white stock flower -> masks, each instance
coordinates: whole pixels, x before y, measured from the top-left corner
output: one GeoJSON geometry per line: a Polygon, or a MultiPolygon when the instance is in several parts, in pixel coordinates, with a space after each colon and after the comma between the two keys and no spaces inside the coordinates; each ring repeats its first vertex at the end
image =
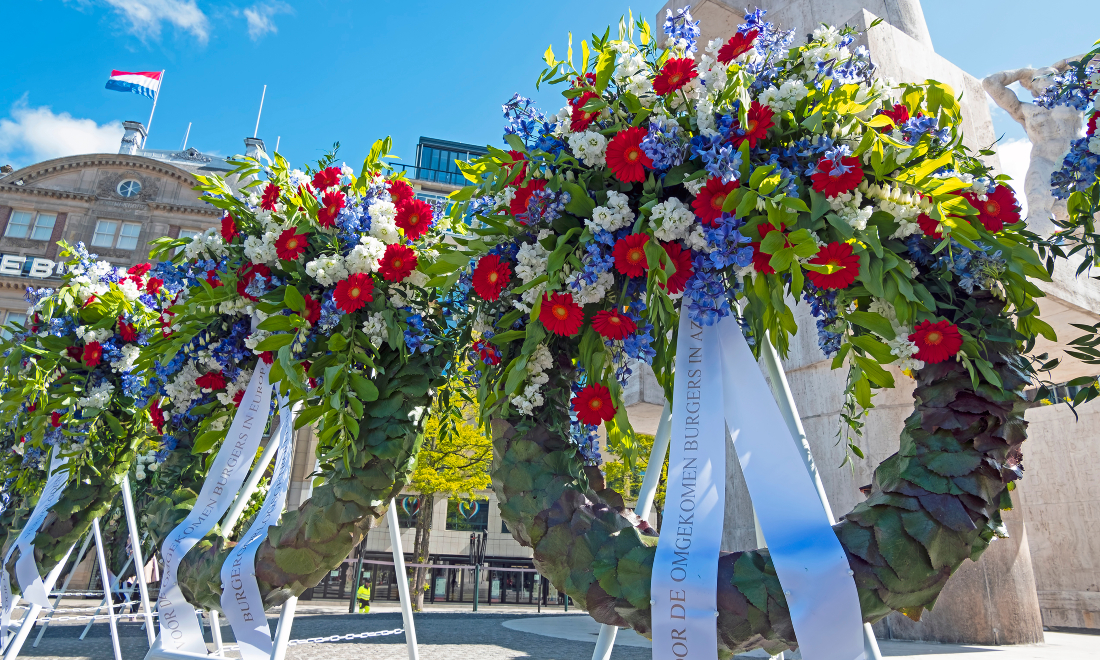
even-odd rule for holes
{"type": "Polygon", "coordinates": [[[548,268],[547,259],[550,252],[537,243],[529,244],[525,243],[520,246],[517,256],[516,274],[524,284],[546,273],[548,268]]]}
{"type": "Polygon", "coordinates": [[[695,214],[690,208],[677,198],[673,197],[653,207],[650,220],[653,227],[653,235],[660,240],[665,242],[679,240],[686,238],[691,227],[695,221],[695,214]]]}
{"type": "Polygon", "coordinates": [[[350,276],[342,258],[338,255],[321,255],[316,259],[306,264],[306,274],[314,278],[323,286],[332,286],[337,282],[350,276]]]}
{"type": "Polygon", "coordinates": [[[613,232],[634,222],[635,214],[629,206],[629,201],[627,196],[616,191],[609,191],[607,206],[597,206],[592,213],[592,218],[585,220],[585,224],[594,231],[600,229],[613,232]]]}
{"type": "Polygon", "coordinates": [[[607,139],[599,133],[592,131],[583,131],[585,132],[571,134],[568,139],[569,147],[576,157],[589,167],[596,167],[605,165],[605,154],[607,143],[607,139]]]}
{"type": "Polygon", "coordinates": [[[400,236],[395,221],[390,219],[382,220],[372,220],[371,228],[369,233],[373,237],[388,245],[400,242],[400,236]]]}
{"type": "Polygon", "coordinates": [[[345,263],[346,269],[350,274],[369,273],[376,271],[382,258],[385,254],[386,244],[372,236],[360,237],[360,241],[346,258],[345,263]]]}
{"type": "Polygon", "coordinates": [[[381,313],[372,313],[368,315],[362,327],[364,334],[366,334],[375,349],[379,349],[387,336],[387,328],[385,320],[381,313]]]}

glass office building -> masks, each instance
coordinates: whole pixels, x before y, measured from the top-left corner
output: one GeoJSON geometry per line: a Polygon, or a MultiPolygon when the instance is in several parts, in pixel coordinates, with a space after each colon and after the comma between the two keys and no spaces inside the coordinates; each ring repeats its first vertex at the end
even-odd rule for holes
{"type": "Polygon", "coordinates": [[[456,186],[464,186],[466,182],[455,161],[468,161],[487,154],[486,147],[425,137],[421,136],[417,146],[414,178],[424,181],[431,181],[456,186]]]}

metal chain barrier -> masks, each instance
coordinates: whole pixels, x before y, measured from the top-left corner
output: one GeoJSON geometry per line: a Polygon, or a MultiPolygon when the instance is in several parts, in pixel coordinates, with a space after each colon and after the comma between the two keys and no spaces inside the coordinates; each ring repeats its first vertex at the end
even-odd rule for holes
{"type": "MultiPolygon", "coordinates": [[[[304,644],[324,643],[376,637],[394,635],[403,633],[405,629],[399,628],[398,629],[368,632],[340,635],[334,635],[326,637],[318,637],[294,640],[288,641],[288,646],[292,646],[304,644]]],[[[224,645],[223,650],[239,650],[239,645],[224,645]]]]}

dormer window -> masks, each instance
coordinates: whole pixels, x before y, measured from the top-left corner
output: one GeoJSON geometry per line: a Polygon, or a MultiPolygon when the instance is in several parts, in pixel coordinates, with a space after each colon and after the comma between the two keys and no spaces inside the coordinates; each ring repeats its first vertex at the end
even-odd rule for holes
{"type": "Polygon", "coordinates": [[[141,183],[135,180],[129,179],[119,183],[117,187],[117,192],[121,197],[128,198],[136,197],[140,193],[142,188],[141,183]]]}

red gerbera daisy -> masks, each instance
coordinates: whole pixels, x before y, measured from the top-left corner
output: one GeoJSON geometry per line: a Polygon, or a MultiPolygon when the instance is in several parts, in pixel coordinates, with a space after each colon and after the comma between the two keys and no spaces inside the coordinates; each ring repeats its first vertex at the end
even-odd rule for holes
{"type": "Polygon", "coordinates": [[[642,139],[647,136],[647,130],[640,127],[631,127],[620,131],[608,142],[606,150],[606,163],[617,179],[624,182],[640,182],[645,180],[645,168],[652,168],[652,160],[642,151],[641,146],[642,139]]]}
{"type": "Polygon", "coordinates": [[[149,413],[151,421],[156,429],[158,434],[163,433],[163,429],[166,419],[164,412],[159,404],[159,400],[154,400],[149,409],[149,413]]]}
{"type": "Polygon", "coordinates": [[[940,222],[929,216],[921,212],[917,219],[918,224],[921,230],[925,235],[941,241],[943,236],[939,229],[940,222]]]}
{"type": "MultiPolygon", "coordinates": [[[[274,361],[274,355],[272,351],[266,351],[259,354],[259,358],[267,365],[272,365],[274,361]]],[[[239,405],[239,401],[236,401],[238,405],[239,405]]],[[[241,396],[243,397],[243,393],[241,396]]]]}
{"type": "Polygon", "coordinates": [[[1099,110],[1092,113],[1087,124],[1086,131],[1087,136],[1092,136],[1096,133],[1098,118],[1100,118],[1100,110],[1099,110]]]}
{"type": "Polygon", "coordinates": [[[986,200],[982,201],[973,193],[965,193],[964,197],[979,211],[979,218],[986,230],[990,232],[997,232],[1002,230],[1005,225],[1020,222],[1020,206],[1011,188],[1001,184],[996,187],[993,192],[988,194],[986,200]]]}
{"type": "Polygon", "coordinates": [[[637,328],[636,323],[628,317],[622,314],[617,310],[604,310],[596,313],[592,321],[592,326],[604,339],[621,340],[635,332],[637,328]]]}
{"type": "Polygon", "coordinates": [[[644,275],[645,271],[648,267],[644,246],[650,236],[646,234],[630,234],[618,240],[614,246],[613,253],[616,268],[620,273],[629,277],[636,277],[644,275]]]}
{"type": "Polygon", "coordinates": [[[433,223],[433,211],[431,206],[422,200],[413,199],[407,201],[400,206],[396,218],[396,225],[405,231],[405,237],[414,241],[427,232],[433,223]]]}
{"type": "Polygon", "coordinates": [[[583,110],[584,105],[590,100],[599,98],[599,96],[593,92],[585,92],[576,98],[572,104],[570,130],[573,132],[583,132],[589,127],[599,114],[599,110],[588,112],[583,110]]]}
{"type": "Polygon", "coordinates": [[[526,177],[527,168],[526,155],[521,152],[509,149],[508,153],[513,162],[512,166],[515,176],[509,184],[514,186],[519,184],[526,177]]]}
{"type": "Polygon", "coordinates": [[[767,138],[767,129],[774,126],[774,111],[767,105],[763,105],[753,100],[747,114],[747,123],[743,129],[738,127],[738,135],[731,136],[735,146],[739,147],[747,140],[750,148],[755,148],[757,141],[767,138]]]}
{"type": "Polygon", "coordinates": [[[720,178],[708,178],[705,185],[692,202],[692,208],[703,224],[709,226],[717,226],[717,220],[721,218],[723,214],[722,208],[729,194],[740,186],[739,180],[732,180],[727,183],[722,183],[720,178]]]}
{"type": "Polygon", "coordinates": [[[333,187],[339,184],[341,173],[341,169],[334,167],[328,167],[315,173],[312,180],[313,189],[320,191],[333,187]]]}
{"type": "Polygon", "coordinates": [[[686,249],[678,242],[663,243],[665,251],[676,270],[662,286],[670,294],[677,294],[684,291],[687,283],[694,273],[690,250],[686,249]]]}
{"type": "Polygon", "coordinates": [[[673,58],[667,60],[653,82],[654,91],[662,96],[679,90],[699,75],[695,67],[695,61],[691,58],[673,58]]]}
{"type": "Polygon", "coordinates": [[[102,359],[103,351],[101,344],[93,341],[86,344],[83,351],[82,360],[85,365],[93,368],[100,364],[102,359]]]}
{"type": "Polygon", "coordinates": [[[373,300],[374,283],[369,275],[360,273],[351,275],[347,278],[337,283],[334,293],[334,298],[339,309],[347,313],[355,312],[373,300]]]}
{"type": "Polygon", "coordinates": [[[410,200],[414,197],[414,192],[411,186],[403,180],[398,179],[387,182],[387,188],[391,196],[391,200],[395,207],[400,205],[404,201],[410,200]]]}
{"type": "Polygon", "coordinates": [[[195,384],[200,388],[212,391],[224,389],[226,385],[225,377],[221,371],[211,371],[199,377],[195,380],[195,384]]]}
{"type": "MultiPolygon", "coordinates": [[[[761,251],[761,242],[754,242],[750,244],[753,249],[753,266],[756,272],[763,274],[773,274],[776,272],[770,265],[770,258],[774,255],[761,251]]],[[[769,223],[763,223],[756,227],[762,241],[771,231],[784,231],[785,227],[781,223],[778,229],[769,223]]]]}
{"type": "Polygon", "coordinates": [[[572,409],[576,412],[578,420],[585,424],[597,425],[613,418],[617,410],[612,403],[609,389],[597,383],[593,383],[585,387],[572,398],[572,409]]]}
{"type": "Polygon", "coordinates": [[[324,193],[322,200],[322,206],[318,211],[318,223],[324,227],[333,227],[340,211],[344,208],[345,202],[345,193],[338,191],[324,193]]]}
{"type": "Polygon", "coordinates": [[[508,263],[501,260],[498,255],[492,254],[483,257],[479,260],[472,274],[472,285],[476,293],[486,301],[495,301],[499,299],[501,293],[510,281],[512,270],[508,263]]]}
{"type": "Polygon", "coordinates": [[[217,270],[208,270],[206,274],[206,282],[213,288],[224,286],[224,282],[221,282],[219,274],[217,270]]]}
{"type": "Polygon", "coordinates": [[[811,270],[805,274],[819,289],[841,289],[850,286],[855,280],[859,273],[859,257],[853,253],[852,247],[849,243],[833,242],[820,249],[817,255],[809,263],[819,265],[827,265],[837,270],[830,273],[821,273],[811,270]]]}
{"type": "Polygon", "coordinates": [[[811,177],[814,190],[824,194],[828,197],[833,197],[850,192],[858,187],[864,176],[864,172],[860,165],[859,159],[855,157],[841,157],[841,162],[837,163],[827,158],[822,158],[817,165],[817,171],[811,177]]]}
{"type": "Polygon", "coordinates": [[[311,296],[308,295],[304,297],[304,309],[302,316],[306,321],[312,325],[316,324],[319,321],[321,313],[321,303],[316,300],[311,296]]]}
{"type": "Polygon", "coordinates": [[[75,361],[79,361],[82,355],[82,351],[80,347],[74,345],[66,348],[66,353],[69,358],[75,361]]]}
{"type": "Polygon", "coordinates": [[[944,320],[933,323],[928,319],[915,326],[915,332],[907,337],[918,346],[918,350],[914,357],[926,363],[938,363],[946,360],[958,353],[963,343],[963,339],[956,325],[944,320]]]}
{"type": "Polygon", "coordinates": [[[278,185],[269,182],[266,186],[263,192],[261,202],[261,208],[268,211],[274,211],[281,191],[280,187],[278,185]]]}
{"type": "MultiPolygon", "coordinates": [[[[233,400],[236,407],[239,407],[244,398],[245,390],[241,389],[234,396],[233,400]]],[[[265,358],[264,362],[269,364],[273,363],[273,359],[269,363],[265,358]]],[[[270,355],[270,352],[264,352],[264,355],[270,355]]],[[[312,383],[309,387],[313,387],[312,383]]],[[[311,381],[314,379],[310,379],[311,381]]]]}
{"type": "Polygon", "coordinates": [[[728,65],[732,61],[752,48],[755,41],[759,34],[759,30],[753,29],[743,34],[739,32],[735,33],[726,44],[723,45],[718,54],[718,62],[728,65]]]}
{"type": "Polygon", "coordinates": [[[152,268],[151,264],[147,263],[140,263],[130,267],[127,271],[128,274],[137,277],[145,276],[152,268]]]}
{"type": "Polygon", "coordinates": [[[234,217],[230,214],[226,212],[221,221],[221,235],[225,243],[231,243],[235,237],[239,235],[234,217]]]}
{"type": "Polygon", "coordinates": [[[150,277],[147,282],[145,289],[148,294],[156,295],[159,292],[164,282],[162,278],[150,277]]]}
{"type": "Polygon", "coordinates": [[[121,316],[118,319],[119,334],[122,340],[126,342],[132,342],[137,340],[138,334],[134,325],[129,323],[126,323],[121,316]]]}
{"type": "Polygon", "coordinates": [[[910,116],[908,109],[905,104],[894,104],[892,108],[882,110],[880,114],[889,118],[892,123],[879,129],[882,132],[887,132],[909,120],[910,116]]]}
{"type": "Polygon", "coordinates": [[[524,186],[518,189],[510,203],[510,210],[512,214],[517,216],[526,213],[529,200],[532,194],[545,188],[547,181],[543,179],[537,179],[529,182],[524,186]]]}
{"type": "Polygon", "coordinates": [[[552,294],[543,293],[539,319],[546,328],[552,333],[563,336],[571,336],[577,333],[583,324],[583,310],[574,300],[569,292],[563,293],[556,292],[552,294]]]}
{"type": "Polygon", "coordinates": [[[50,425],[58,429],[61,425],[61,412],[55,411],[51,413],[50,425]]]}
{"type": "Polygon", "coordinates": [[[417,256],[412,249],[403,245],[393,244],[387,246],[384,255],[380,261],[379,274],[386,280],[392,282],[401,282],[417,267],[417,256]]]}
{"type": "Polygon", "coordinates": [[[308,234],[298,234],[295,228],[289,228],[284,230],[276,240],[275,245],[278,258],[283,260],[294,261],[298,259],[309,245],[308,240],[308,234]]]}

